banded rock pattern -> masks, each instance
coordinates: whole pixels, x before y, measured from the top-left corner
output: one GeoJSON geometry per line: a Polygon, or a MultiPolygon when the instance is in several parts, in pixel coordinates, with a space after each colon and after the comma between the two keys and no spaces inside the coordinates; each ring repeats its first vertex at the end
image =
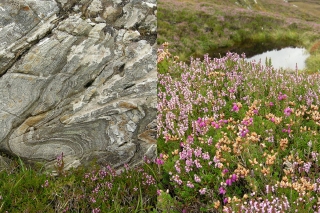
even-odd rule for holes
{"type": "Polygon", "coordinates": [[[48,165],[52,165],[56,157],[63,153],[67,167],[90,163],[93,159],[102,164],[108,163],[116,167],[128,163],[132,165],[139,163],[145,155],[151,158],[156,157],[156,88],[157,84],[156,63],[156,0],[13,0],[1,0],[0,5],[0,151],[12,155],[17,155],[30,162],[45,161],[48,165]]]}

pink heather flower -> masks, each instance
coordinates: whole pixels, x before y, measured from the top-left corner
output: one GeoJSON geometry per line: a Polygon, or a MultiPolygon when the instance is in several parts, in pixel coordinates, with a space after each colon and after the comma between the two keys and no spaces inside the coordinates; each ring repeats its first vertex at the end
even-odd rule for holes
{"type": "Polygon", "coordinates": [[[96,203],[96,201],[94,197],[90,197],[90,201],[93,203],[96,203]]]}
{"type": "Polygon", "coordinates": [[[210,156],[208,152],[204,153],[202,153],[202,159],[205,160],[209,160],[210,158],[210,156]]]}
{"type": "Polygon", "coordinates": [[[211,137],[209,138],[207,143],[209,144],[207,145],[212,145],[212,138],[211,137]]]}
{"type": "Polygon", "coordinates": [[[278,98],[278,100],[282,101],[280,100],[285,100],[288,96],[285,94],[283,94],[280,92],[278,98]]]}
{"type": "Polygon", "coordinates": [[[195,158],[196,157],[200,157],[202,153],[202,148],[201,147],[197,147],[194,151],[195,158]]]}
{"type": "Polygon", "coordinates": [[[202,195],[206,193],[206,188],[203,188],[199,190],[200,194],[202,195]]]}
{"type": "Polygon", "coordinates": [[[173,179],[178,185],[181,185],[182,184],[182,180],[180,179],[179,175],[175,175],[174,174],[173,179]]]}
{"type": "Polygon", "coordinates": [[[101,210],[98,208],[96,208],[92,210],[92,213],[100,213],[101,210]]]}
{"type": "Polygon", "coordinates": [[[49,185],[49,183],[47,179],[44,184],[45,185],[41,185],[42,187],[42,188],[50,186],[49,185]]]}
{"type": "Polygon", "coordinates": [[[188,173],[193,170],[192,168],[186,165],[185,167],[185,171],[188,173]]]}
{"type": "Polygon", "coordinates": [[[198,118],[197,122],[200,128],[201,127],[205,127],[206,126],[206,122],[205,124],[204,119],[200,118],[198,118]]]}
{"type": "Polygon", "coordinates": [[[304,166],[303,166],[306,173],[309,173],[309,171],[311,167],[312,163],[310,162],[304,163],[304,166]]]}
{"type": "Polygon", "coordinates": [[[192,188],[194,188],[194,186],[189,180],[187,183],[187,187],[192,188]]]}
{"type": "Polygon", "coordinates": [[[270,102],[269,104],[270,108],[272,106],[274,106],[273,102],[270,102]]]}
{"type": "Polygon", "coordinates": [[[197,168],[202,168],[202,166],[199,161],[199,159],[195,159],[197,160],[194,160],[194,162],[197,168]]]}
{"type": "Polygon", "coordinates": [[[157,189],[157,195],[160,196],[161,194],[161,190],[157,189]]]}
{"type": "Polygon", "coordinates": [[[187,143],[191,143],[192,144],[194,140],[193,136],[189,135],[187,139],[187,143]]]}
{"type": "Polygon", "coordinates": [[[158,158],[156,158],[155,162],[157,165],[161,165],[165,163],[164,162],[162,159],[158,158]]]}
{"type": "Polygon", "coordinates": [[[186,161],[186,165],[190,167],[194,164],[193,163],[192,159],[187,159],[186,161]]]}
{"type": "Polygon", "coordinates": [[[220,125],[218,123],[214,122],[211,123],[212,127],[216,128],[214,129],[219,129],[220,127],[220,125]]]}
{"type": "Polygon", "coordinates": [[[289,129],[283,129],[282,132],[286,132],[290,134],[292,131],[289,125],[288,128],[289,129]]]}
{"type": "Polygon", "coordinates": [[[232,88],[228,90],[230,94],[231,93],[234,93],[236,91],[234,90],[236,89],[232,88]]]}
{"type": "Polygon", "coordinates": [[[232,111],[238,112],[239,111],[239,107],[238,107],[237,103],[233,103],[232,111]]]}
{"type": "Polygon", "coordinates": [[[266,193],[269,194],[270,192],[270,188],[272,188],[268,185],[266,185],[266,193]]]}
{"type": "Polygon", "coordinates": [[[229,172],[228,169],[223,169],[222,173],[225,174],[229,172]]]}
{"type": "Polygon", "coordinates": [[[252,124],[253,122],[253,118],[248,118],[250,119],[246,119],[242,121],[242,124],[246,126],[248,126],[252,124]]]}
{"type": "Polygon", "coordinates": [[[113,184],[110,182],[106,182],[105,185],[110,189],[112,189],[113,184]]]}
{"type": "Polygon", "coordinates": [[[201,181],[200,177],[195,174],[194,173],[194,178],[195,182],[199,182],[197,183],[201,182],[201,181]]]}
{"type": "Polygon", "coordinates": [[[226,190],[222,187],[220,187],[219,190],[219,194],[220,194],[224,195],[226,192],[226,190]]]}
{"type": "Polygon", "coordinates": [[[177,172],[177,173],[181,173],[180,163],[178,159],[175,164],[175,168],[177,172]]]}
{"type": "Polygon", "coordinates": [[[290,114],[294,111],[289,107],[288,107],[284,109],[284,113],[286,116],[290,116],[290,114]]]}
{"type": "MultiPolygon", "coordinates": [[[[145,157],[144,155],[144,162],[148,164],[152,163],[151,162],[146,155],[145,157]]],[[[109,170],[110,170],[110,169],[109,168],[109,170]]]]}

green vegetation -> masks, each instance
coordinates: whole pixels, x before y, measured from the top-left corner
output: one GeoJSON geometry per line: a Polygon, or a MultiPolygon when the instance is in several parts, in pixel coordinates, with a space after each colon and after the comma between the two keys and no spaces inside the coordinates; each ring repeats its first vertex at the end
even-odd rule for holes
{"type": "MultiPolygon", "coordinates": [[[[256,5],[254,0],[250,1],[234,1],[230,0],[224,1],[220,0],[184,1],[168,1],[164,0],[158,2],[158,46],[165,42],[169,42],[172,49],[172,53],[178,56],[184,61],[189,61],[190,55],[195,58],[200,57],[207,53],[212,57],[217,57],[224,56],[228,51],[240,54],[244,52],[249,57],[265,51],[290,46],[301,46],[306,48],[310,52],[311,48],[320,40],[320,24],[319,13],[309,13],[304,10],[300,10],[293,6],[296,1],[292,3],[286,3],[282,1],[259,1],[256,5]]],[[[307,71],[313,73],[319,70],[320,57],[311,51],[311,59],[307,61],[307,71]]],[[[311,1],[307,1],[302,4],[309,2],[309,7],[320,5],[311,1]]]]}
{"type": "Polygon", "coordinates": [[[39,166],[31,168],[18,159],[10,166],[10,170],[4,170],[0,172],[0,212],[91,212],[95,213],[102,212],[157,212],[156,207],[157,198],[156,194],[158,173],[157,175],[157,165],[146,158],[142,166],[134,168],[130,168],[126,165],[123,170],[116,171],[109,166],[102,167],[93,164],[90,168],[79,168],[68,171],[64,171],[63,157],[62,155],[57,158],[56,167],[57,175],[53,176],[51,172],[45,170],[39,166]]]}

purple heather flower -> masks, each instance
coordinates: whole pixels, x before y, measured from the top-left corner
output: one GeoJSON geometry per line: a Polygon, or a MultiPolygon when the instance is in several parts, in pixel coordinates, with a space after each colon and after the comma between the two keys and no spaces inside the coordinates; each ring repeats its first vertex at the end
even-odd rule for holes
{"type": "Polygon", "coordinates": [[[231,179],[227,179],[226,181],[226,185],[229,186],[233,185],[232,184],[232,180],[231,179]]]}
{"type": "Polygon", "coordinates": [[[226,192],[226,190],[222,187],[220,187],[219,190],[219,194],[220,194],[224,195],[226,192]]]}
{"type": "Polygon", "coordinates": [[[220,127],[220,125],[218,123],[214,122],[211,123],[212,127],[216,128],[214,129],[219,129],[220,127]]]}
{"type": "Polygon", "coordinates": [[[289,129],[283,129],[282,132],[286,132],[290,134],[292,131],[289,125],[288,128],[289,129]]]}
{"type": "Polygon", "coordinates": [[[237,103],[233,103],[232,111],[238,112],[239,111],[239,107],[238,107],[237,103]]]}
{"type": "Polygon", "coordinates": [[[294,111],[289,107],[288,107],[284,109],[284,113],[286,116],[290,116],[290,114],[294,111]]]}
{"type": "Polygon", "coordinates": [[[228,198],[224,198],[223,202],[225,203],[223,204],[227,204],[228,202],[228,198]]]}
{"type": "Polygon", "coordinates": [[[240,136],[242,137],[246,137],[246,136],[249,132],[249,130],[247,129],[243,129],[242,131],[241,129],[240,136]]]}
{"type": "Polygon", "coordinates": [[[225,174],[229,172],[228,169],[223,169],[222,173],[225,174]]]}
{"type": "Polygon", "coordinates": [[[162,159],[158,158],[156,158],[155,162],[157,165],[161,165],[165,163],[164,162],[162,159]]]}
{"type": "Polygon", "coordinates": [[[232,174],[231,178],[232,182],[238,181],[237,180],[238,178],[236,174],[232,174]]]}
{"type": "Polygon", "coordinates": [[[303,166],[306,173],[309,173],[310,167],[311,169],[312,163],[310,162],[304,163],[304,166],[303,166]]]}
{"type": "Polygon", "coordinates": [[[286,94],[282,94],[281,91],[278,97],[278,100],[282,101],[280,100],[285,100],[288,96],[286,94]]]}

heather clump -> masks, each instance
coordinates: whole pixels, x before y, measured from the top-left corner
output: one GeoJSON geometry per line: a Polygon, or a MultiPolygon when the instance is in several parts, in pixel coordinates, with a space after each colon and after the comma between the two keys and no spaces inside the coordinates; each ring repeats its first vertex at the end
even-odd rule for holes
{"type": "MultiPolygon", "coordinates": [[[[270,64],[264,65],[254,62],[246,62],[244,54],[240,56],[229,52],[225,57],[212,59],[205,55],[203,60],[192,58],[189,65],[175,59],[170,55],[159,62],[158,87],[158,151],[161,162],[161,198],[163,211],[190,212],[317,212],[320,208],[319,186],[320,180],[318,163],[320,150],[319,139],[320,111],[319,113],[320,75],[308,75],[304,73],[288,73],[284,70],[274,69],[270,64]]],[[[168,51],[166,47],[159,52],[168,51]]]]}

